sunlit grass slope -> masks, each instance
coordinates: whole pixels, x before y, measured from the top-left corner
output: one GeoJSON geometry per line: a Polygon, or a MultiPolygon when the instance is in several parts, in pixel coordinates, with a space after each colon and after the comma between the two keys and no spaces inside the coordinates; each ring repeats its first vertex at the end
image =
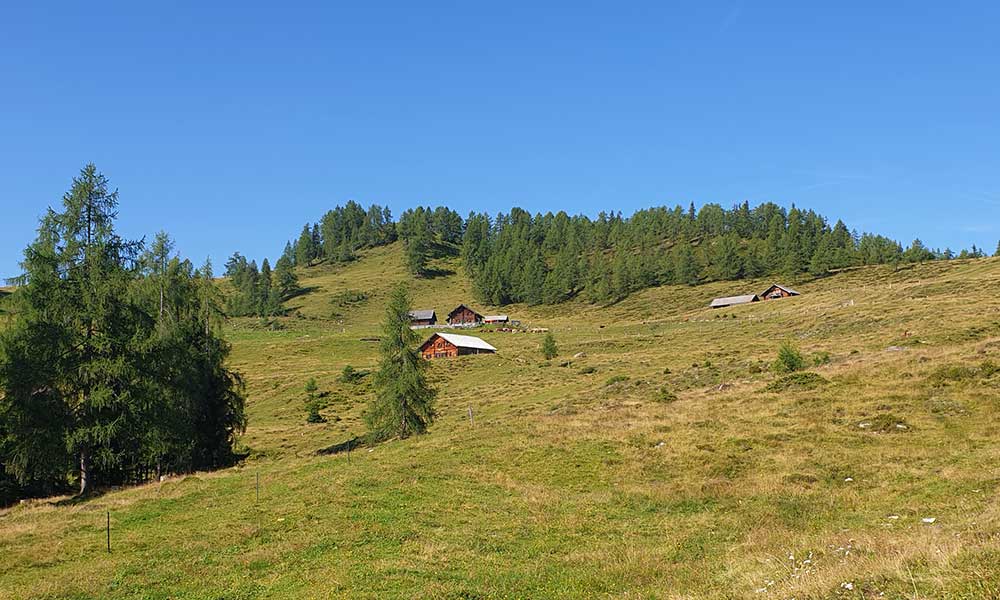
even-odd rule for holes
{"type": "MultiPolygon", "coordinates": [[[[84,502],[38,501],[0,513],[0,598],[769,598],[986,598],[1000,596],[1000,371],[1000,261],[991,259],[933,264],[904,269],[868,268],[795,284],[802,297],[713,311],[705,307],[713,296],[761,291],[770,281],[650,289],[608,308],[574,302],[554,307],[504,307],[513,318],[554,331],[561,355],[550,363],[540,360],[538,334],[481,333],[500,353],[432,363],[431,376],[439,391],[439,417],[427,435],[336,455],[318,455],[315,451],[360,434],[369,383],[338,384],[342,367],[374,368],[379,320],[388,291],[406,276],[399,246],[370,251],[350,266],[317,266],[300,273],[308,292],[288,303],[293,312],[277,330],[250,319],[230,324],[234,363],[247,377],[250,425],[242,441],[253,453],[243,466],[104,494],[84,502]],[[818,378],[781,379],[768,369],[782,340],[800,347],[818,378]],[[326,424],[305,424],[303,384],[313,376],[326,396],[326,424]],[[111,510],[113,552],[105,550],[105,513],[111,510]]],[[[416,308],[434,308],[440,316],[472,296],[457,259],[435,265],[454,274],[411,283],[416,308]]]]}

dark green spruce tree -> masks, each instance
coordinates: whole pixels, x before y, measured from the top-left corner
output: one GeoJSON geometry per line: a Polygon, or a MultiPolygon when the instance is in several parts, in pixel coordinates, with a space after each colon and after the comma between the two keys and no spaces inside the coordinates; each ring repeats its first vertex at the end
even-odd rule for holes
{"type": "Polygon", "coordinates": [[[434,405],[435,391],[426,380],[426,364],[416,349],[417,335],[410,327],[409,313],[412,308],[406,287],[401,283],[392,292],[382,326],[382,339],[379,347],[380,357],[379,367],[374,379],[376,395],[365,414],[365,418],[372,440],[379,441],[394,437],[405,438],[411,435],[425,432],[435,416],[434,405]]]}

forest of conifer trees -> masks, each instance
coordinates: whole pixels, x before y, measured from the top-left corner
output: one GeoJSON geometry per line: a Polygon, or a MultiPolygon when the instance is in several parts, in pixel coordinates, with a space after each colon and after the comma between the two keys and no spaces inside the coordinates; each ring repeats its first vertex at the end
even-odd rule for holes
{"type": "MultiPolygon", "coordinates": [[[[668,284],[694,285],[710,281],[777,276],[793,278],[806,274],[814,277],[847,267],[985,256],[976,246],[956,254],[950,250],[930,250],[917,238],[907,247],[882,235],[852,231],[840,220],[832,224],[817,212],[767,203],[752,207],[746,201],[728,210],[719,205],[660,207],[641,210],[626,218],[620,213],[600,213],[595,219],[582,215],[570,216],[564,212],[533,215],[516,207],[506,214],[471,213],[466,219],[447,207],[409,209],[394,223],[388,209],[375,205],[366,210],[353,201],[328,212],[319,222],[305,225],[296,243],[287,243],[276,271],[289,272],[291,266],[354,260],[357,251],[403,240],[407,269],[415,276],[433,275],[428,265],[435,258],[460,253],[479,302],[495,305],[512,303],[555,304],[578,296],[595,303],[612,303],[646,287],[668,284]]],[[[236,253],[227,266],[238,295],[229,314],[272,314],[275,304],[253,286],[268,277],[236,253]]],[[[280,284],[278,298],[293,292],[288,284],[280,284]]]]}

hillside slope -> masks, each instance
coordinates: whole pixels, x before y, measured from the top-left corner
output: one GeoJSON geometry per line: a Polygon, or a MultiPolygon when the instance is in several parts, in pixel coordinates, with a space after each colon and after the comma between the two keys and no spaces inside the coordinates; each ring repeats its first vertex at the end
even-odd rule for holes
{"type": "MultiPolygon", "coordinates": [[[[366,597],[514,598],[519,597],[741,598],[914,597],[975,598],[1000,596],[999,412],[1000,364],[1000,259],[942,262],[902,269],[866,268],[796,285],[803,297],[712,311],[706,307],[711,297],[762,290],[766,281],[648,289],[608,308],[573,302],[556,307],[505,306],[513,318],[554,331],[561,355],[550,364],[540,359],[538,334],[482,333],[500,353],[432,363],[431,377],[439,389],[439,416],[428,435],[337,455],[317,455],[319,450],[363,432],[361,417],[369,385],[337,383],[342,367],[373,368],[380,313],[393,283],[406,277],[398,244],[366,252],[355,264],[308,269],[300,274],[308,292],[288,303],[293,312],[277,330],[250,319],[232,322],[233,360],[247,378],[250,460],[238,467],[113,492],[82,502],[66,499],[28,503],[0,513],[0,598],[185,598],[366,597]],[[809,369],[823,378],[780,379],[767,368],[785,339],[822,364],[809,369]],[[326,394],[328,424],[306,425],[302,387],[313,376],[326,394]],[[111,512],[113,552],[105,551],[105,511],[111,512]]],[[[413,283],[414,306],[444,313],[471,296],[457,260],[435,265],[449,275],[413,283]]]]}

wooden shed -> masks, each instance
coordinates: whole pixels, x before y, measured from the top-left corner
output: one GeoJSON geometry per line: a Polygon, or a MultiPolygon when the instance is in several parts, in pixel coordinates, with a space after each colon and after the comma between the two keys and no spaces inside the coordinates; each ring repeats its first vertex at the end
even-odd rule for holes
{"type": "Polygon", "coordinates": [[[419,347],[419,351],[424,359],[448,358],[467,355],[482,354],[492,354],[496,352],[496,348],[479,338],[471,336],[441,333],[435,333],[419,347]]]}
{"type": "Polygon", "coordinates": [[[716,298],[710,303],[711,308],[720,308],[760,301],[760,298],[755,294],[748,295],[745,295],[729,297],[716,298]]]}
{"type": "Polygon", "coordinates": [[[434,310],[415,310],[409,312],[409,317],[411,322],[411,326],[428,326],[436,324],[436,314],[434,310]]]}
{"type": "Polygon", "coordinates": [[[508,323],[509,319],[508,315],[485,315],[483,318],[483,323],[488,324],[499,324],[508,323]]]}
{"type": "Polygon", "coordinates": [[[463,304],[461,304],[448,314],[447,322],[451,325],[466,326],[480,324],[483,322],[483,316],[477,312],[463,304]]]}
{"type": "Polygon", "coordinates": [[[760,295],[760,299],[764,300],[785,298],[800,295],[800,293],[790,288],[776,284],[773,284],[760,295]]]}

